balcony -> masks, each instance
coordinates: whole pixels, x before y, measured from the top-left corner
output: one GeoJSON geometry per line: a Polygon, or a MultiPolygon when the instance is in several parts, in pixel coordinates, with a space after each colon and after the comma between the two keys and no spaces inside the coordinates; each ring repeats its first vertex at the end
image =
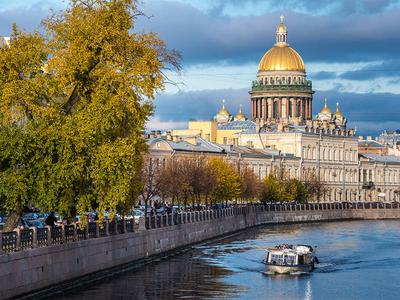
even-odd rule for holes
{"type": "Polygon", "coordinates": [[[263,84],[257,81],[253,81],[252,84],[252,90],[253,92],[258,91],[291,91],[312,92],[312,82],[308,80],[303,84],[281,84],[283,83],[275,84],[263,84]]]}

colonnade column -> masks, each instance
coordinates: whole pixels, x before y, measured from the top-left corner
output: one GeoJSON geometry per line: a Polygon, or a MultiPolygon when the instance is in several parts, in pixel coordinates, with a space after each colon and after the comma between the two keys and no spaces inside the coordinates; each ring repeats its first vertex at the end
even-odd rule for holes
{"type": "Polygon", "coordinates": [[[290,98],[290,100],[292,107],[292,118],[295,117],[297,117],[297,107],[296,102],[294,98],[290,98]]]}
{"type": "Polygon", "coordinates": [[[310,116],[310,105],[309,98],[305,98],[307,105],[307,117],[309,120],[310,116]]]}
{"type": "Polygon", "coordinates": [[[266,99],[264,96],[262,99],[261,97],[262,109],[262,119],[266,120],[267,119],[266,112],[266,99]]]}
{"type": "Polygon", "coordinates": [[[278,99],[278,115],[277,119],[283,118],[282,117],[282,99],[280,96],[278,99]]]}
{"type": "Polygon", "coordinates": [[[255,119],[255,102],[253,97],[251,100],[251,107],[252,115],[252,119],[255,119]]]}
{"type": "Polygon", "coordinates": [[[301,99],[302,98],[297,98],[297,102],[301,103],[300,104],[300,108],[299,115],[300,117],[304,117],[303,110],[303,103],[301,99]]]}
{"type": "Polygon", "coordinates": [[[268,104],[267,102],[268,108],[268,119],[271,119],[273,115],[272,116],[273,107],[272,100],[273,99],[269,98],[267,100],[268,104]]]}
{"type": "Polygon", "coordinates": [[[282,98],[282,118],[287,119],[289,115],[289,105],[288,98],[282,98]]]}

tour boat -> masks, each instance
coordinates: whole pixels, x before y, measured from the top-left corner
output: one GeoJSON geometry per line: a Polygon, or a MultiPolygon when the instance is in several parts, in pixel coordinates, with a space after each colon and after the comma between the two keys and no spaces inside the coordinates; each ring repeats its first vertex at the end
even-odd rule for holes
{"type": "Polygon", "coordinates": [[[267,274],[287,274],[309,272],[313,270],[315,263],[319,263],[317,258],[315,255],[315,251],[312,246],[306,245],[294,245],[282,244],[266,250],[267,252],[265,261],[268,270],[267,274]]]}

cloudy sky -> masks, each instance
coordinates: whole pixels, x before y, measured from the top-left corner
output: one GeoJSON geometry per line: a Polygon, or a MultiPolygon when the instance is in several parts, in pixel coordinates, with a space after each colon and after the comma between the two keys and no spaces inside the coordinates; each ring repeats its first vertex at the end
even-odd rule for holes
{"type": "MultiPolygon", "coordinates": [[[[178,86],[171,85],[157,97],[155,114],[148,127],[152,129],[167,129],[185,126],[188,119],[209,119],[215,114],[224,98],[231,113],[236,113],[241,102],[248,114],[250,107],[248,91],[256,75],[258,62],[264,54],[274,43],[274,33],[280,15],[284,15],[288,30],[288,43],[299,52],[305,61],[308,76],[313,82],[315,93],[313,107],[314,115],[321,109],[325,96],[333,110],[336,102],[340,102],[343,112],[349,121],[349,125],[356,128],[360,134],[377,134],[384,129],[400,129],[400,1],[383,0],[192,0],[148,0],[143,2],[142,9],[149,17],[140,19],[136,30],[157,31],[169,46],[182,52],[184,70],[180,76],[169,74],[178,86]]],[[[0,35],[9,35],[10,25],[14,21],[28,31],[38,27],[41,19],[47,15],[51,9],[57,10],[65,7],[67,0],[0,0],[0,35]]]]}

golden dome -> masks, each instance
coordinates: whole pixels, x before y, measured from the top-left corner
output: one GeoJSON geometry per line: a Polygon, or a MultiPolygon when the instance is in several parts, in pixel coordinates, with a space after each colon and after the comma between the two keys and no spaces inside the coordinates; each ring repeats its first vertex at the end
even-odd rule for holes
{"type": "Polygon", "coordinates": [[[287,28],[284,22],[284,18],[285,17],[281,16],[281,22],[278,24],[276,34],[276,42],[275,46],[268,50],[264,55],[259,64],[258,71],[305,71],[305,66],[303,61],[300,55],[292,48],[288,46],[287,41],[287,28]]]}
{"type": "Polygon", "coordinates": [[[343,117],[343,116],[339,109],[339,104],[337,101],[336,105],[336,109],[335,116],[338,118],[343,117]]]}
{"type": "Polygon", "coordinates": [[[325,99],[325,103],[323,108],[322,109],[320,113],[323,114],[331,114],[331,112],[327,105],[327,99],[325,99]]]}
{"type": "Polygon", "coordinates": [[[230,115],[229,111],[225,108],[225,99],[223,99],[222,102],[222,106],[218,113],[216,114],[221,115],[223,115],[230,116],[230,115]]]}
{"type": "Polygon", "coordinates": [[[238,114],[236,114],[235,119],[235,120],[242,121],[246,121],[247,119],[247,118],[243,113],[242,108],[242,104],[240,104],[240,106],[238,114]]]}
{"type": "Polygon", "coordinates": [[[292,48],[287,46],[275,46],[267,51],[264,55],[260,62],[258,67],[259,71],[305,71],[305,66],[303,61],[299,54],[292,48]]]}

